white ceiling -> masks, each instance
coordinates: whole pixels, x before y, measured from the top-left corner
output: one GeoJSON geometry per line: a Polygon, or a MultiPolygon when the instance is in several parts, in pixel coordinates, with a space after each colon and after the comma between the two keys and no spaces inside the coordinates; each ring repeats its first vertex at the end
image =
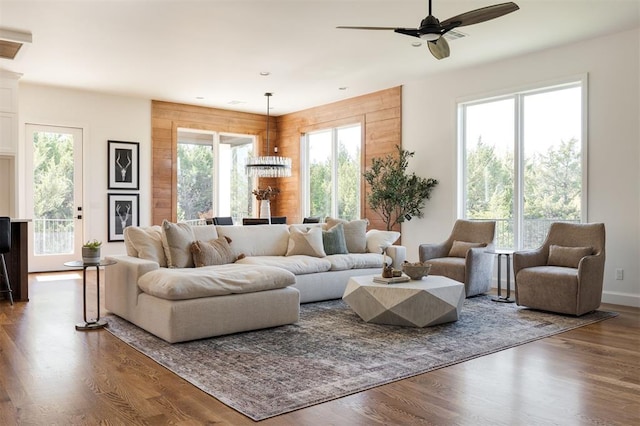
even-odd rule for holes
{"type": "MultiPolygon", "coordinates": [[[[33,43],[21,51],[14,61],[0,59],[0,68],[23,74],[22,82],[52,85],[250,112],[264,113],[266,106],[264,92],[273,92],[271,114],[279,115],[399,85],[434,74],[524,54],[640,26],[640,0],[515,0],[521,10],[491,21],[460,28],[468,37],[450,42],[451,57],[440,61],[433,58],[425,46],[411,47],[414,38],[384,31],[336,30],[337,25],[416,27],[427,14],[428,0],[140,0],[82,0],[68,1],[46,0],[0,0],[0,28],[32,32],[33,43]],[[262,71],[271,72],[268,77],[259,76],[262,71]]],[[[433,0],[433,14],[441,20],[505,0],[433,0]]]]}

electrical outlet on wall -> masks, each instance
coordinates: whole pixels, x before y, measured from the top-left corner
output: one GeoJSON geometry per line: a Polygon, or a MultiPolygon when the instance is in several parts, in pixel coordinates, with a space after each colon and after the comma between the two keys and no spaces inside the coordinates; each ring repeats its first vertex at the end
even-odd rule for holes
{"type": "Polygon", "coordinates": [[[616,272],[615,279],[618,280],[623,280],[624,276],[624,271],[622,268],[618,268],[617,270],[616,268],[616,272]]]}

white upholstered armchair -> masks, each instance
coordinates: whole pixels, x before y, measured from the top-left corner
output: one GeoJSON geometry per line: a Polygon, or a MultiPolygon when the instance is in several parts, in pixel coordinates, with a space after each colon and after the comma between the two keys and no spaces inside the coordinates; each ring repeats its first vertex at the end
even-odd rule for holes
{"type": "Polygon", "coordinates": [[[420,244],[419,249],[419,258],[421,262],[427,262],[432,265],[430,275],[442,275],[465,284],[466,297],[474,296],[488,292],[491,286],[495,256],[487,252],[495,249],[495,221],[481,221],[457,220],[448,239],[440,244],[420,244]]]}

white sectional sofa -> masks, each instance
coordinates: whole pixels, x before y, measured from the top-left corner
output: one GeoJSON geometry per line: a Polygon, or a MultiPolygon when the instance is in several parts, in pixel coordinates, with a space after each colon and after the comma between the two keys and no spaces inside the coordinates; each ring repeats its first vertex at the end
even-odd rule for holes
{"type": "MultiPolygon", "coordinates": [[[[118,263],[106,269],[105,304],[108,310],[171,343],[294,323],[299,319],[299,303],[341,298],[349,277],[377,273],[382,266],[381,246],[389,246],[399,237],[399,233],[371,230],[367,232],[360,221],[308,225],[194,226],[165,222],[162,226],[125,228],[125,243],[127,255],[107,256],[118,263]],[[335,251],[345,252],[346,247],[331,245],[341,240],[342,233],[349,253],[326,255],[335,251]],[[323,244],[318,245],[318,235],[323,244]]],[[[399,269],[407,254],[403,246],[390,246],[387,250],[387,261],[399,269]]]]}

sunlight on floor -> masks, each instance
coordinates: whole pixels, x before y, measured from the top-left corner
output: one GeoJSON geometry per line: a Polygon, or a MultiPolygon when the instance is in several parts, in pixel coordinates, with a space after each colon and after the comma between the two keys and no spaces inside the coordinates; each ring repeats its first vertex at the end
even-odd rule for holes
{"type": "Polygon", "coordinates": [[[35,280],[39,282],[61,281],[65,280],[80,279],[82,278],[81,274],[75,273],[70,273],[66,274],[44,275],[39,275],[35,277],[35,280]]]}

